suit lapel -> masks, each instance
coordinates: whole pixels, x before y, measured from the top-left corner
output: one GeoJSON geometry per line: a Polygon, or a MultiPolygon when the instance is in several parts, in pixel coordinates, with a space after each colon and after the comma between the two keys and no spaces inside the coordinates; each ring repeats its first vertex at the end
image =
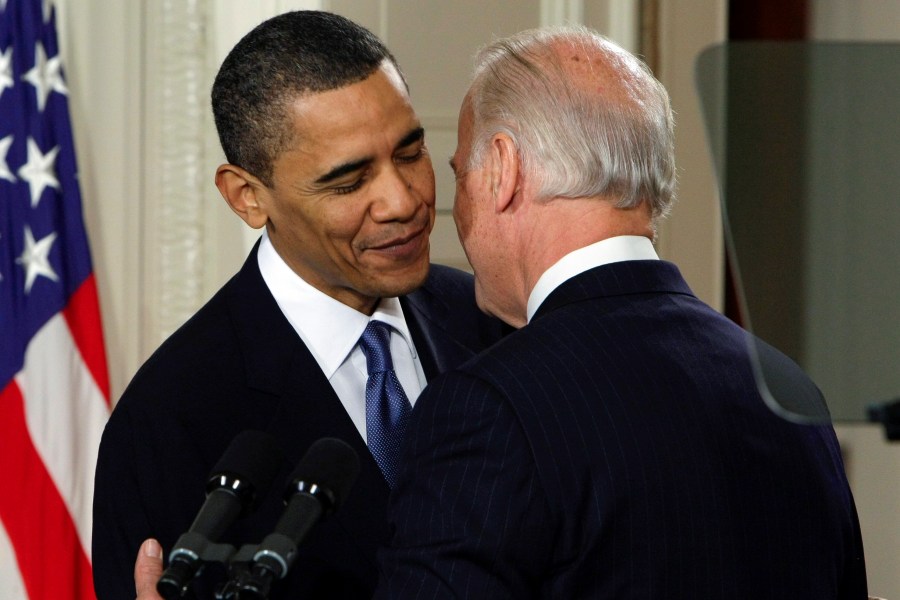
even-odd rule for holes
{"type": "Polygon", "coordinates": [[[385,515],[389,488],[365,443],[315,359],[284,316],[261,276],[255,248],[236,277],[237,281],[229,298],[229,305],[236,332],[239,337],[249,387],[276,398],[276,406],[268,425],[268,431],[278,439],[292,468],[302,457],[311,444],[323,437],[336,437],[351,445],[360,457],[360,474],[349,497],[335,517],[348,531],[351,538],[359,544],[370,544],[386,541],[388,536],[386,521],[376,515],[385,515]]]}
{"type": "MultiPolygon", "coordinates": [[[[470,322],[461,323],[453,316],[464,311],[451,311],[435,283],[434,279],[429,279],[425,286],[406,296],[400,298],[406,320],[428,382],[440,374],[458,366],[476,354],[472,348],[480,348],[484,345],[477,339],[479,323],[474,319],[470,322]]],[[[474,305],[472,297],[466,301],[474,305]]],[[[470,311],[478,313],[474,307],[470,311]]]]}

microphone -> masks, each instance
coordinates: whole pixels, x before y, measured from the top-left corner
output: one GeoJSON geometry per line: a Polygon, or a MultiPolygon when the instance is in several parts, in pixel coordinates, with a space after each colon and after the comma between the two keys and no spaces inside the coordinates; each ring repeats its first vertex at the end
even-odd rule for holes
{"type": "Polygon", "coordinates": [[[224,549],[214,544],[237,517],[250,512],[256,508],[270,487],[283,459],[274,437],[264,432],[247,430],[235,437],[212,470],[206,486],[207,497],[189,529],[177,541],[169,556],[169,565],[157,583],[157,591],[168,600],[182,597],[187,591],[190,582],[205,561],[226,557],[211,556],[224,549]]]}
{"type": "Polygon", "coordinates": [[[325,516],[334,512],[346,497],[360,472],[359,459],[352,447],[342,440],[334,438],[322,438],[314,443],[297,465],[290,478],[290,482],[285,491],[286,508],[276,525],[275,530],[260,543],[253,557],[254,564],[250,575],[238,583],[240,600],[267,598],[272,580],[284,578],[296,558],[298,546],[316,523],[325,516]]]}

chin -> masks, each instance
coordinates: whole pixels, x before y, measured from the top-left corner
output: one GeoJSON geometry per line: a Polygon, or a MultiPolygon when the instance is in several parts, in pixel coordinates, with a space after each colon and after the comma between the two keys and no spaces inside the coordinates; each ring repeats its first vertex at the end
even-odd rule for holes
{"type": "Polygon", "coordinates": [[[420,288],[426,281],[429,271],[430,264],[427,259],[422,263],[415,266],[410,266],[401,273],[392,274],[384,276],[378,278],[376,286],[381,289],[377,296],[382,297],[394,297],[406,295],[420,288]]]}

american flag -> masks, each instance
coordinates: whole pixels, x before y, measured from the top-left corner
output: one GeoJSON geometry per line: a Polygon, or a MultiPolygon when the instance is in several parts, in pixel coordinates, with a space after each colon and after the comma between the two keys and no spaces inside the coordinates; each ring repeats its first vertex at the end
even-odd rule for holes
{"type": "Polygon", "coordinates": [[[0,482],[0,599],[94,599],[90,565],[91,506],[94,470],[100,435],[110,410],[107,371],[96,289],[83,220],[74,148],[68,110],[68,89],[61,64],[56,33],[55,11],[50,0],[0,0],[0,482]]]}

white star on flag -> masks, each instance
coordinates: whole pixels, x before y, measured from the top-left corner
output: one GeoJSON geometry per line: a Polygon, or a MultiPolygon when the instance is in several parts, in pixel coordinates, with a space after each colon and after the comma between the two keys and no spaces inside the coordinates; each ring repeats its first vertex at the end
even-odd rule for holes
{"type": "Polygon", "coordinates": [[[19,176],[29,183],[31,194],[31,208],[36,208],[40,200],[41,194],[47,186],[60,190],[60,185],[55,172],[55,160],[60,148],[56,146],[46,154],[42,154],[37,144],[29,137],[27,141],[27,161],[19,170],[19,176]]]}
{"type": "Polygon", "coordinates": [[[42,112],[46,104],[47,98],[50,92],[54,91],[64,94],[68,93],[62,74],[62,65],[59,55],[48,60],[42,44],[38,42],[35,46],[35,64],[22,78],[35,87],[37,97],[38,109],[42,112]]]}
{"type": "Polygon", "coordinates": [[[9,150],[13,142],[13,135],[11,134],[0,140],[0,179],[5,179],[11,182],[15,182],[16,178],[9,168],[6,157],[9,150]]]}
{"type": "Polygon", "coordinates": [[[12,88],[14,84],[13,77],[13,72],[12,57],[13,47],[9,46],[4,52],[0,53],[0,97],[6,88],[12,88]]]}
{"type": "Polygon", "coordinates": [[[44,276],[54,281],[58,281],[58,277],[49,262],[49,252],[57,236],[54,232],[36,242],[30,227],[25,225],[25,246],[21,256],[16,259],[16,263],[22,265],[26,271],[25,293],[29,294],[35,279],[39,276],[44,276]]]}

